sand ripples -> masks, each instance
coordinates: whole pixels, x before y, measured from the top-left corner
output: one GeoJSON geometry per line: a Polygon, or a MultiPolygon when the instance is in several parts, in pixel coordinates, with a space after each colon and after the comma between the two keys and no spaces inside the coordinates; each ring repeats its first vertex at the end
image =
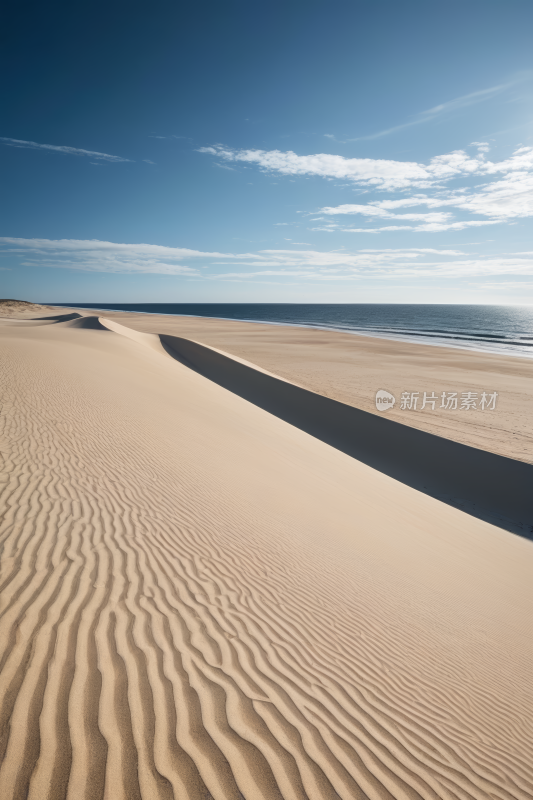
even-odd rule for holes
{"type": "MultiPolygon", "coordinates": [[[[139,411],[114,405],[112,395],[99,395],[74,377],[74,368],[43,362],[49,344],[29,355],[17,339],[3,366],[2,451],[3,461],[0,594],[0,793],[3,798],[38,800],[117,800],[189,798],[193,800],[308,800],[412,798],[459,800],[532,798],[531,720],[517,698],[486,695],[487,680],[476,690],[465,690],[466,662],[418,663],[416,631],[383,625],[384,608],[370,609],[363,585],[355,590],[348,572],[321,558],[312,542],[304,553],[275,515],[270,522],[257,514],[253,499],[240,502],[226,493],[227,481],[209,480],[195,460],[196,426],[181,415],[169,448],[163,431],[158,441],[139,411]]],[[[150,354],[152,371],[181,370],[183,392],[189,379],[185,367],[150,354]]],[[[83,330],[75,335],[105,337],[118,335],[83,330]]],[[[131,359],[137,345],[128,341],[125,352],[131,359]]],[[[192,374],[194,392],[205,379],[192,374]]],[[[209,443],[203,443],[204,458],[209,459],[209,443]]]]}

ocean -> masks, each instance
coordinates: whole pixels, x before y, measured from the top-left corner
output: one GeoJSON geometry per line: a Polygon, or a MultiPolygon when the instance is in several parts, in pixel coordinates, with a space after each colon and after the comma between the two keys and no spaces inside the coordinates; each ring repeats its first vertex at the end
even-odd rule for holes
{"type": "Polygon", "coordinates": [[[57,305],[77,308],[202,317],[301,326],[406,341],[526,357],[533,357],[533,306],[361,304],[282,304],[154,303],[53,303],[57,305]]]}

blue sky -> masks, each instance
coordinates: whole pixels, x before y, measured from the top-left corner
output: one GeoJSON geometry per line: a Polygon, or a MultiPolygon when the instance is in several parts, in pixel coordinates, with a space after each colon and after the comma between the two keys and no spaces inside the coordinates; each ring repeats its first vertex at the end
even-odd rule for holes
{"type": "Polygon", "coordinates": [[[373,2],[305,0],[181,3],[177,2],[110,3],[19,6],[3,26],[1,55],[2,111],[0,122],[0,296],[51,302],[342,302],[533,303],[533,4],[528,0],[414,0],[373,2]]]}

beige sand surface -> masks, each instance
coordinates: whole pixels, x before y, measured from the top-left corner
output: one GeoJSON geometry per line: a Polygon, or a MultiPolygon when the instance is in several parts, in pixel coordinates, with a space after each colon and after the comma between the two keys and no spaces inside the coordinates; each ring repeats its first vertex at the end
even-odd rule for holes
{"type": "Polygon", "coordinates": [[[9,800],[122,800],[182,798],[228,800],[393,798],[525,800],[533,796],[533,608],[531,543],[481,522],[380,474],[227,391],[169,357],[155,337],[139,336],[88,318],[49,325],[0,325],[2,503],[0,597],[0,797],[9,800]]]}
{"type": "Polygon", "coordinates": [[[127,313],[106,312],[104,316],[141,331],[188,337],[235,355],[311,390],[364,410],[376,413],[375,394],[380,387],[392,392],[398,401],[395,407],[387,416],[405,424],[479,448],[512,458],[533,463],[533,358],[512,357],[464,350],[294,327],[206,319],[127,313]],[[448,411],[438,408],[420,410],[424,390],[440,396],[442,392],[498,392],[496,411],[464,410],[448,411]],[[403,391],[420,392],[417,411],[399,410],[399,399],[403,391]]]}

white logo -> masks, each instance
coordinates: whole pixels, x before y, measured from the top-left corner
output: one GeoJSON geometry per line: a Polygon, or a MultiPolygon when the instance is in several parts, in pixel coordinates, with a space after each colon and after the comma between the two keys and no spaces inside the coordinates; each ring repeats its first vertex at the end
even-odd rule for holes
{"type": "Polygon", "coordinates": [[[396,401],[395,397],[390,393],[382,389],[379,389],[376,394],[375,401],[376,407],[379,411],[384,412],[388,411],[392,409],[396,401]]]}

